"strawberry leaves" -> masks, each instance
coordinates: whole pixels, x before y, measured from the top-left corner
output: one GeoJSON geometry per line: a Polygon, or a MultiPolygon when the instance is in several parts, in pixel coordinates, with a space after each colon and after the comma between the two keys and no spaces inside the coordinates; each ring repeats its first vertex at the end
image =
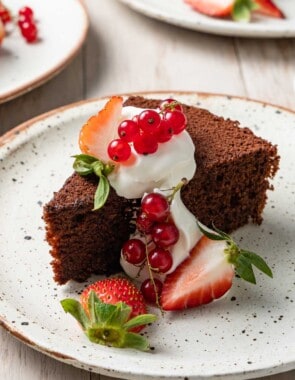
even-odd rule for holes
{"type": "Polygon", "coordinates": [[[232,11],[232,17],[235,21],[248,22],[250,21],[252,11],[256,10],[260,7],[252,0],[235,0],[232,11]]]}
{"type": "Polygon", "coordinates": [[[99,182],[94,198],[94,206],[93,211],[97,210],[104,206],[107,200],[110,190],[110,185],[107,176],[114,170],[114,165],[106,164],[97,158],[90,155],[84,154],[74,155],[75,160],[73,164],[73,168],[79,175],[84,176],[88,175],[93,174],[99,177],[99,182]]]}
{"type": "Polygon", "coordinates": [[[132,348],[144,351],[148,350],[149,346],[147,339],[141,335],[128,331],[133,328],[151,323],[156,320],[156,316],[152,314],[142,314],[130,319],[132,308],[121,301],[114,305],[104,303],[99,299],[94,291],[91,290],[88,301],[88,313],[86,313],[79,301],[72,299],[65,299],[60,302],[65,312],[70,313],[80,324],[85,334],[91,342],[103,345],[121,348],[132,348]]]}
{"type": "Polygon", "coordinates": [[[248,251],[240,248],[233,240],[229,235],[223,232],[215,227],[213,227],[213,231],[206,229],[198,223],[198,226],[200,230],[205,236],[211,240],[220,241],[225,241],[227,245],[224,252],[227,257],[228,262],[234,265],[237,274],[244,280],[253,284],[256,284],[256,280],[255,275],[253,270],[253,266],[260,270],[263,273],[272,278],[273,276],[272,272],[270,268],[262,257],[253,252],[248,251]]]}

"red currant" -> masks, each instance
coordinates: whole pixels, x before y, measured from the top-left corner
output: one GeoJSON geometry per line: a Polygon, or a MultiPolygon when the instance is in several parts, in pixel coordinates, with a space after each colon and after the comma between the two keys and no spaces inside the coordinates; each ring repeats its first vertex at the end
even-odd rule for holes
{"type": "Polygon", "coordinates": [[[142,283],[141,287],[141,291],[143,295],[147,302],[156,303],[158,295],[158,299],[162,291],[162,289],[163,285],[161,281],[155,278],[154,281],[154,285],[153,283],[151,279],[147,279],[142,283]]]}
{"type": "Polygon", "coordinates": [[[36,41],[37,37],[37,29],[34,23],[30,22],[23,22],[25,23],[21,24],[21,32],[23,36],[27,41],[28,42],[32,42],[36,41]]]}
{"type": "Polygon", "coordinates": [[[24,16],[32,18],[34,14],[32,8],[31,8],[27,6],[23,7],[19,10],[18,14],[19,12],[19,15],[24,15],[24,16]]]}
{"type": "Polygon", "coordinates": [[[158,143],[156,137],[150,134],[141,134],[134,137],[134,148],[138,154],[142,154],[144,155],[151,154],[156,152],[158,148],[158,143]]]}
{"type": "Polygon", "coordinates": [[[163,195],[156,193],[150,193],[145,196],[142,201],[141,206],[142,210],[147,216],[151,221],[155,221],[160,222],[165,221],[168,216],[170,212],[170,206],[167,200],[163,195]]]}
{"type": "Polygon", "coordinates": [[[0,3],[0,20],[1,20],[3,24],[5,24],[11,21],[11,15],[8,9],[6,8],[2,5],[1,6],[1,1],[0,3]]]}
{"type": "Polygon", "coordinates": [[[165,120],[161,120],[161,122],[157,129],[157,140],[159,143],[163,143],[169,141],[172,137],[174,132],[172,127],[171,127],[170,123],[165,120]]]}
{"type": "Polygon", "coordinates": [[[132,117],[132,121],[134,121],[137,125],[138,123],[138,121],[139,115],[136,115],[132,117]]]}
{"type": "Polygon", "coordinates": [[[153,110],[145,110],[140,113],[138,117],[138,124],[142,131],[146,133],[154,133],[156,129],[160,124],[161,120],[159,113],[153,110]]]}
{"type": "Polygon", "coordinates": [[[148,217],[144,212],[140,212],[138,216],[137,215],[136,223],[137,229],[141,232],[147,234],[149,234],[151,231],[154,223],[148,217]]]}
{"type": "Polygon", "coordinates": [[[112,161],[120,162],[128,160],[131,154],[131,149],[129,145],[126,141],[124,141],[121,139],[114,139],[116,140],[112,140],[108,146],[108,154],[112,161]]]}
{"type": "Polygon", "coordinates": [[[160,248],[157,247],[151,251],[148,256],[150,266],[151,266],[153,271],[159,272],[162,273],[166,273],[172,266],[173,262],[171,254],[169,250],[167,250],[160,248]]]}
{"type": "Polygon", "coordinates": [[[130,263],[136,265],[142,263],[146,257],[145,252],[146,254],[146,249],[145,245],[141,240],[137,239],[131,239],[124,243],[124,244],[122,248],[122,254],[125,260],[130,263]]]}
{"type": "Polygon", "coordinates": [[[168,222],[164,223],[158,223],[154,225],[151,235],[153,240],[156,244],[158,246],[162,248],[165,248],[175,244],[178,240],[179,238],[179,232],[177,228],[174,223],[168,222]]]}
{"type": "Polygon", "coordinates": [[[22,15],[20,15],[18,19],[18,25],[21,29],[22,28],[22,24],[24,24],[26,22],[30,24],[31,22],[32,24],[32,20],[30,16],[22,15]]]}
{"type": "Polygon", "coordinates": [[[174,134],[178,134],[182,132],[185,128],[187,123],[187,120],[185,114],[182,112],[177,110],[173,111],[167,110],[169,111],[166,111],[163,118],[167,121],[168,125],[169,123],[172,129],[173,127],[174,134]]]}
{"type": "Polygon", "coordinates": [[[164,111],[169,110],[174,110],[183,111],[183,109],[180,103],[174,99],[170,98],[168,99],[166,99],[161,102],[159,108],[160,106],[160,110],[164,111]]]}
{"type": "Polygon", "coordinates": [[[120,138],[125,141],[130,142],[132,142],[133,141],[135,136],[139,134],[139,128],[137,124],[134,121],[130,120],[123,120],[125,121],[121,122],[118,128],[118,133],[120,138]]]}

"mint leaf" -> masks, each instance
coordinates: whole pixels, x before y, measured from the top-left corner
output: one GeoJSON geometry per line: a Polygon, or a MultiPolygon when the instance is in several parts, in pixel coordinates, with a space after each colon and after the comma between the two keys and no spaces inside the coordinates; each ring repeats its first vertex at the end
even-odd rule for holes
{"type": "Polygon", "coordinates": [[[97,160],[96,161],[92,163],[93,172],[99,177],[103,174],[104,166],[105,166],[101,161],[97,160]]]}
{"type": "Polygon", "coordinates": [[[103,175],[101,175],[100,178],[98,186],[95,193],[94,202],[94,209],[92,210],[97,210],[104,206],[105,202],[106,203],[110,190],[110,185],[108,179],[103,175]]]}
{"type": "Polygon", "coordinates": [[[81,325],[83,329],[87,328],[90,322],[82,306],[77,300],[73,299],[65,299],[61,301],[61,304],[63,308],[66,313],[70,313],[81,325]]]}
{"type": "Polygon", "coordinates": [[[262,257],[253,252],[242,250],[241,249],[241,254],[248,259],[248,261],[262,272],[268,276],[272,278],[273,278],[273,274],[270,268],[262,257]]]}

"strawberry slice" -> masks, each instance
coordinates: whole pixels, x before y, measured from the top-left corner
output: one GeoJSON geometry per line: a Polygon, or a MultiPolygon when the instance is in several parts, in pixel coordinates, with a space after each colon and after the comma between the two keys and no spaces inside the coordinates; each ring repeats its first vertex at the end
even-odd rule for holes
{"type": "Polygon", "coordinates": [[[233,265],[228,263],[224,254],[226,246],[225,241],[213,241],[203,236],[191,252],[190,257],[183,262],[174,272],[168,275],[164,283],[161,298],[161,305],[164,310],[180,310],[206,304],[224,295],[231,287],[234,274],[233,265]]]}
{"type": "Polygon", "coordinates": [[[122,112],[123,102],[123,97],[115,96],[110,99],[102,110],[96,115],[89,118],[80,131],[79,144],[81,151],[85,154],[96,157],[107,163],[110,159],[107,152],[107,147],[112,140],[118,137],[117,129],[122,112]]]}
{"type": "Polygon", "coordinates": [[[204,235],[195,246],[186,260],[177,267],[175,271],[167,276],[163,285],[161,297],[161,305],[164,310],[180,310],[206,304],[221,297],[231,288],[235,270],[240,277],[249,282],[256,283],[255,277],[252,266],[253,265],[267,275],[272,277],[272,271],[261,257],[252,252],[241,249],[236,245],[230,236],[216,229],[214,233],[199,227],[204,235]]]}
{"type": "Polygon", "coordinates": [[[152,314],[146,314],[146,308],[144,302],[143,297],[139,291],[130,281],[125,278],[108,278],[110,279],[101,280],[87,287],[81,295],[81,303],[74,299],[65,299],[60,301],[64,311],[70,313],[80,324],[85,334],[91,342],[99,344],[121,348],[128,347],[146,351],[149,347],[147,339],[141,335],[137,334],[145,325],[156,321],[156,316],[152,314]]]}
{"type": "Polygon", "coordinates": [[[257,10],[257,12],[261,13],[261,14],[276,18],[281,18],[281,19],[285,18],[285,16],[283,12],[276,6],[272,0],[254,0],[254,1],[259,7],[257,10]]]}
{"type": "Polygon", "coordinates": [[[233,6],[235,1],[233,0],[183,0],[194,9],[199,12],[206,15],[213,17],[225,17],[230,16],[233,9],[233,6]]]}

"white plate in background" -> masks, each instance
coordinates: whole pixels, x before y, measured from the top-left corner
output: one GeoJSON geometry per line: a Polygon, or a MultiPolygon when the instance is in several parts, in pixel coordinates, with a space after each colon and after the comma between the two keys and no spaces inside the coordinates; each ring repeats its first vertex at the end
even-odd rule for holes
{"type": "Polygon", "coordinates": [[[250,23],[237,22],[226,19],[210,18],[195,11],[182,0],[118,0],[139,12],[159,20],[179,26],[198,31],[230,36],[251,37],[262,37],[266,38],[277,37],[295,37],[295,0],[275,0],[277,5],[283,10],[287,18],[283,20],[260,16],[255,15],[250,23]]]}
{"type": "MultiPolygon", "coordinates": [[[[87,35],[88,23],[88,17],[84,6],[81,0],[52,0],[48,1],[32,0],[26,0],[25,4],[33,9],[37,23],[39,39],[36,43],[27,43],[21,35],[19,29],[15,26],[9,34],[4,39],[0,49],[0,103],[8,101],[31,90],[36,87],[44,83],[60,72],[75,56],[81,47],[87,35]]],[[[17,15],[18,11],[24,4],[17,0],[7,0],[3,2],[11,11],[13,15],[17,15]]],[[[11,25],[7,24],[10,30],[11,25]]]]}

